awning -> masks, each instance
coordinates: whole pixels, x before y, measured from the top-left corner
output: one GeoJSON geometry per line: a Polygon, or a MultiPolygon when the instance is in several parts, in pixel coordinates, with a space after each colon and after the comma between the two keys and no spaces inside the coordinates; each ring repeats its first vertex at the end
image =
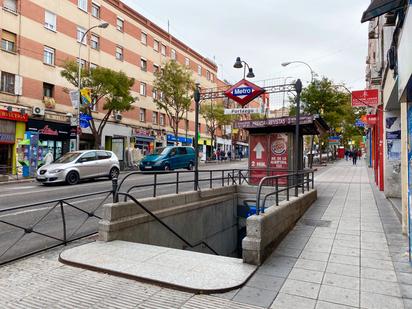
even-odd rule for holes
{"type": "Polygon", "coordinates": [[[367,9],[363,14],[362,16],[361,23],[368,21],[384,14],[399,8],[403,6],[404,2],[404,0],[373,0],[367,9]]]}

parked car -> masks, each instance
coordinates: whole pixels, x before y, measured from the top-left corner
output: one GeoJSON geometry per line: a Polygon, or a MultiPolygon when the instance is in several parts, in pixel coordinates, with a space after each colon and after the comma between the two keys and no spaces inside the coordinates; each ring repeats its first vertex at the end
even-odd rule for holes
{"type": "Polygon", "coordinates": [[[189,170],[193,169],[195,158],[195,151],[193,147],[185,146],[167,146],[169,147],[156,148],[153,153],[145,156],[140,162],[139,167],[141,171],[154,170],[172,170],[176,169],[185,168],[189,170]]]}
{"type": "Polygon", "coordinates": [[[67,153],[50,164],[44,165],[37,170],[36,176],[36,180],[44,184],[52,183],[65,182],[71,185],[75,184],[84,179],[103,177],[117,178],[119,174],[120,168],[118,159],[113,152],[104,150],[86,150],[84,151],[76,151],[67,153]]]}

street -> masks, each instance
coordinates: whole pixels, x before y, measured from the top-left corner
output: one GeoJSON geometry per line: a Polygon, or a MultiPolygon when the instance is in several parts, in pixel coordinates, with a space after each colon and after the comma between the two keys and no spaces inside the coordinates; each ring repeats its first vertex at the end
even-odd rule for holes
{"type": "MultiPolygon", "coordinates": [[[[64,238],[64,224],[66,227],[66,239],[70,240],[96,232],[99,219],[88,214],[92,213],[100,217],[102,210],[102,204],[112,202],[112,196],[109,192],[112,188],[112,182],[106,179],[92,181],[86,181],[74,186],[62,184],[50,186],[45,186],[36,182],[6,185],[0,187],[2,193],[0,197],[0,263],[12,258],[61,243],[64,238]],[[25,205],[36,204],[38,205],[7,211],[3,210],[25,205]],[[48,201],[59,200],[66,200],[62,207],[58,202],[46,203],[48,201]],[[32,228],[36,233],[28,231],[24,232],[23,228],[28,229],[32,228]],[[108,191],[99,195],[93,193],[108,191]],[[64,212],[64,222],[62,214],[64,212]]],[[[121,187],[121,192],[125,192],[133,186],[149,185],[146,187],[140,187],[132,190],[131,194],[138,199],[153,196],[153,174],[141,175],[131,175],[121,187]]],[[[199,179],[209,179],[211,170],[230,169],[242,169],[247,168],[247,160],[221,164],[214,163],[201,165],[200,171],[209,171],[205,173],[200,172],[199,179]]],[[[184,173],[185,170],[178,170],[184,172],[178,176],[180,181],[189,181],[179,185],[179,192],[193,190],[193,173],[184,173]]],[[[168,185],[162,185],[157,188],[157,195],[171,194],[177,192],[175,183],[168,185]]],[[[176,180],[176,173],[169,175],[157,175],[157,183],[173,182],[176,180]]],[[[207,188],[211,185],[209,181],[200,182],[200,188],[207,188]]],[[[212,181],[214,186],[221,186],[221,179],[212,181]]],[[[222,177],[222,172],[214,172],[213,178],[222,177]]],[[[121,173],[119,183],[122,179],[127,173],[121,173]]]]}

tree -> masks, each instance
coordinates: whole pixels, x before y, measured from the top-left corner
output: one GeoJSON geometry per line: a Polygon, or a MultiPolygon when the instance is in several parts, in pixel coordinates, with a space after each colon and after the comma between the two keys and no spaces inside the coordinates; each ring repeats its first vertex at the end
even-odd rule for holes
{"type": "MultiPolygon", "coordinates": [[[[102,108],[104,112],[103,118],[97,121],[92,117],[88,120],[94,139],[94,148],[98,150],[101,146],[101,138],[103,130],[113,112],[120,112],[127,111],[133,108],[132,104],[136,99],[131,95],[130,90],[134,83],[134,78],[128,78],[126,74],[122,72],[118,72],[104,67],[98,67],[91,70],[81,69],[81,84],[83,88],[89,88],[91,92],[91,103],[87,105],[82,105],[80,109],[82,113],[92,116],[92,111],[103,102],[102,108]]],[[[67,61],[64,65],[60,75],[70,82],[73,86],[78,87],[78,64],[73,61],[67,61]]]]}
{"type": "Polygon", "coordinates": [[[200,113],[206,121],[206,127],[211,137],[211,139],[216,146],[216,131],[220,126],[229,124],[233,121],[231,115],[224,115],[224,106],[222,102],[218,102],[216,103],[212,102],[209,104],[205,102],[200,106],[200,113]]]}
{"type": "Polygon", "coordinates": [[[190,109],[192,101],[192,94],[195,88],[195,84],[191,77],[192,77],[192,72],[185,67],[179,64],[176,61],[172,60],[164,64],[162,68],[155,73],[154,88],[158,94],[154,100],[159,110],[163,110],[167,116],[176,140],[178,139],[178,135],[179,123],[190,109]]]}

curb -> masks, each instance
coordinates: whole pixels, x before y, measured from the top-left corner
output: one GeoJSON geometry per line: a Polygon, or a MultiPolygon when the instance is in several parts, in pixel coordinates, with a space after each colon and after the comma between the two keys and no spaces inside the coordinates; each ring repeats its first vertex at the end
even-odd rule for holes
{"type": "Polygon", "coordinates": [[[0,182],[0,186],[7,185],[23,183],[26,183],[35,182],[35,179],[31,178],[29,179],[25,179],[15,180],[0,182]]]}

